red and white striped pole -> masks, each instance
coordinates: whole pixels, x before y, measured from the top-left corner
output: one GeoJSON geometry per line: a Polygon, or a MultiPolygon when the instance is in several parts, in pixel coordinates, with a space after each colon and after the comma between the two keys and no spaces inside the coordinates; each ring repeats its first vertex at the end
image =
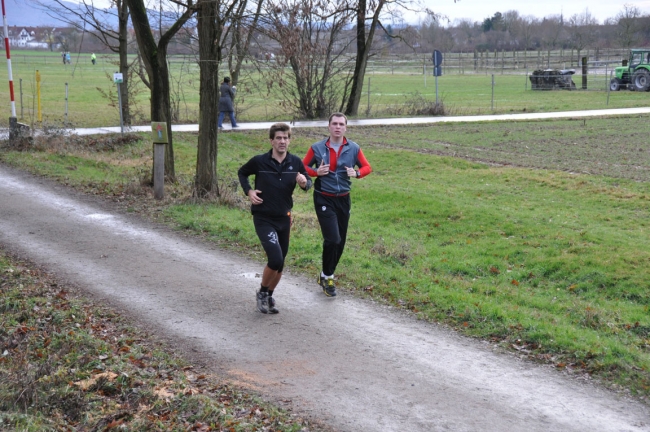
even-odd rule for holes
{"type": "Polygon", "coordinates": [[[5,48],[6,52],[8,71],[9,84],[11,103],[11,107],[12,117],[15,118],[16,116],[16,111],[14,93],[13,80],[12,71],[9,42],[7,21],[6,17],[5,0],[2,0],[2,9],[4,32],[5,48]]]}

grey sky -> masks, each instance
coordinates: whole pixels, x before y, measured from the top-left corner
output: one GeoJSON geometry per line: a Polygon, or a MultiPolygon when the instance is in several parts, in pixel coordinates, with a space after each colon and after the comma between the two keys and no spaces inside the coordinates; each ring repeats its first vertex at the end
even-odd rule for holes
{"type": "MultiPolygon", "coordinates": [[[[521,16],[531,15],[540,18],[551,15],[556,15],[562,13],[568,18],[575,14],[582,14],[587,9],[601,23],[606,19],[617,15],[623,8],[624,4],[633,5],[640,9],[643,14],[650,14],[650,0],[533,0],[499,0],[495,1],[485,0],[458,0],[455,4],[453,0],[420,0],[425,7],[447,16],[452,22],[457,19],[466,18],[481,22],[486,18],[491,17],[497,12],[504,13],[511,10],[517,10],[521,16]]],[[[407,22],[416,23],[424,17],[409,13],[404,16],[407,22]]],[[[105,6],[109,4],[110,0],[93,0],[97,6],[105,6]]],[[[68,0],[78,2],[81,0],[68,0]]]]}
{"type": "MultiPolygon", "coordinates": [[[[531,15],[540,18],[551,15],[564,14],[565,19],[575,14],[582,14],[586,9],[602,24],[605,19],[616,16],[623,9],[623,5],[627,4],[635,6],[641,10],[642,14],[650,14],[650,0],[537,0],[533,1],[527,0],[499,0],[495,1],[483,0],[460,0],[455,3],[451,0],[422,0],[423,4],[430,9],[448,16],[452,22],[457,19],[466,18],[481,22],[486,18],[491,17],[497,12],[504,13],[511,10],[517,10],[521,16],[531,15]]],[[[410,15],[406,21],[417,21],[417,18],[412,19],[410,15]]]]}

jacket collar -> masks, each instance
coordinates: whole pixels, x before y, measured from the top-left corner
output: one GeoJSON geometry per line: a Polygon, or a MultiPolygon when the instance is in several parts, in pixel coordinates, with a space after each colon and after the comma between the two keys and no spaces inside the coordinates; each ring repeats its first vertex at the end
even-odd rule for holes
{"type": "MultiPolygon", "coordinates": [[[[325,145],[329,148],[330,148],[330,137],[326,138],[325,145]]],[[[348,144],[348,141],[346,137],[344,135],[342,144],[343,146],[348,144]]]]}

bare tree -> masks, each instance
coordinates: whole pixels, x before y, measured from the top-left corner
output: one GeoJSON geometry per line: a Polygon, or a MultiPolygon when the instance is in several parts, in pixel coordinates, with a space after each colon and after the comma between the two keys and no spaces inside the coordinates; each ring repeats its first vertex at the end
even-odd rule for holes
{"type": "Polygon", "coordinates": [[[284,104],[295,111],[297,115],[306,118],[325,118],[332,110],[340,110],[347,80],[345,75],[348,68],[342,56],[348,45],[339,37],[344,27],[349,23],[351,12],[347,7],[346,0],[338,0],[331,2],[316,0],[279,0],[266,5],[267,20],[262,28],[267,36],[278,43],[280,47],[277,57],[265,64],[264,72],[267,76],[269,90],[278,89],[284,104]],[[291,79],[287,79],[286,72],[287,66],[292,73],[291,79]]]}
{"type": "Polygon", "coordinates": [[[580,52],[588,46],[594,43],[597,37],[597,30],[598,22],[596,18],[586,9],[583,13],[574,15],[569,19],[568,28],[571,43],[577,51],[578,58],[580,58],[580,52]]]}
{"type": "Polygon", "coordinates": [[[425,21],[420,28],[423,40],[429,43],[430,50],[437,49],[441,50],[443,52],[450,52],[454,47],[456,42],[450,29],[444,27],[441,22],[443,18],[429,12],[425,21]]]}
{"type": "MultiPolygon", "coordinates": [[[[111,0],[111,7],[104,9],[95,7],[93,0],[80,0],[78,5],[73,6],[70,2],[59,0],[29,0],[36,4],[40,9],[44,10],[51,16],[61,20],[82,33],[88,29],[92,30],[91,34],[110,50],[119,54],[119,70],[122,74],[124,80],[120,88],[122,103],[122,116],[125,124],[131,124],[131,119],[128,87],[129,83],[128,40],[128,29],[129,9],[125,0],[111,0]],[[116,30],[111,22],[117,17],[118,27],[116,30]]],[[[69,50],[67,39],[61,42],[65,52],[69,50]]]]}
{"type": "Polygon", "coordinates": [[[224,27],[218,27],[215,22],[219,18],[217,1],[207,0],[199,0],[198,9],[199,66],[200,70],[199,133],[197,151],[197,159],[195,181],[195,193],[199,196],[204,196],[215,190],[219,194],[216,176],[217,150],[217,129],[216,125],[219,81],[218,73],[221,50],[219,33],[224,27]]]}
{"type": "Polygon", "coordinates": [[[531,16],[520,16],[516,21],[513,26],[513,36],[515,36],[520,43],[520,45],[525,51],[532,47],[533,38],[534,38],[535,31],[538,27],[539,23],[535,17],[531,16]]]}
{"type": "Polygon", "coordinates": [[[151,92],[151,121],[167,122],[168,143],[165,150],[165,176],[168,181],[175,181],[175,172],[172,136],[169,71],[167,60],[167,49],[172,37],[179,31],[195,12],[195,4],[193,0],[189,0],[185,3],[173,1],[180,8],[179,15],[163,33],[163,26],[162,19],[159,25],[159,38],[157,42],[150,22],[144,0],[126,0],[131,13],[131,17],[144,67],[146,71],[151,92]]]}
{"type": "Polygon", "coordinates": [[[456,41],[457,45],[463,46],[467,49],[472,49],[476,39],[480,34],[480,24],[467,19],[456,20],[454,26],[450,30],[456,41]]]}
{"type": "Polygon", "coordinates": [[[251,14],[247,9],[248,5],[248,1],[241,1],[232,20],[232,33],[230,47],[228,54],[228,63],[230,75],[233,85],[237,85],[244,60],[248,56],[250,48],[254,35],[257,31],[262,11],[264,0],[257,0],[257,5],[255,11],[251,14]]]}
{"type": "Polygon", "coordinates": [[[251,36],[258,21],[263,0],[259,0],[255,12],[249,17],[248,0],[198,0],[198,26],[200,85],[200,111],[195,182],[195,195],[202,197],[214,192],[219,195],[216,169],[218,149],[217,140],[218,132],[216,120],[218,112],[219,67],[224,49],[229,40],[237,39],[231,45],[229,64],[232,65],[234,55],[237,76],[243,60],[247,54],[251,36]],[[236,35],[230,38],[233,31],[236,35]]]}
{"type": "MultiPolygon", "coordinates": [[[[411,0],[357,0],[351,6],[356,19],[356,44],[357,52],[349,96],[347,98],[345,113],[352,116],[357,115],[363,89],[363,85],[365,78],[365,74],[372,47],[375,34],[378,28],[385,30],[380,19],[384,15],[393,17],[398,16],[401,10],[410,10],[411,0]]],[[[393,37],[401,37],[397,35],[393,37]]]]}
{"type": "Polygon", "coordinates": [[[357,115],[363,89],[363,85],[365,78],[365,73],[375,33],[380,24],[380,15],[388,0],[358,0],[356,11],[356,44],[357,52],[350,93],[345,111],[346,115],[357,115]],[[366,20],[371,21],[366,29],[366,20]],[[367,18],[369,14],[371,18],[367,18]]]}
{"type": "Polygon", "coordinates": [[[502,15],[503,30],[507,31],[513,36],[518,32],[518,28],[521,24],[522,17],[520,15],[518,11],[514,10],[509,10],[502,15]]]}
{"type": "Polygon", "coordinates": [[[639,31],[641,27],[640,16],[641,18],[641,12],[639,8],[630,4],[625,4],[622,11],[618,13],[615,19],[617,26],[617,38],[623,48],[630,48],[638,42],[640,38],[639,31]]]}

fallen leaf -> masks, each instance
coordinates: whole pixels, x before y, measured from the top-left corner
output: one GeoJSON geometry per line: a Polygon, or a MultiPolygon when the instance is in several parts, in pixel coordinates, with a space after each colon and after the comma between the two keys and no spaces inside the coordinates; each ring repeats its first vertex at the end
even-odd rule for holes
{"type": "Polygon", "coordinates": [[[98,380],[104,378],[108,381],[112,382],[118,375],[112,372],[103,372],[105,373],[100,373],[92,376],[88,379],[75,382],[73,384],[79,387],[81,390],[86,391],[97,383],[98,380]]]}
{"type": "Polygon", "coordinates": [[[162,399],[169,399],[173,397],[174,397],[174,393],[169,390],[170,389],[164,388],[155,388],[153,394],[162,399]]]}

